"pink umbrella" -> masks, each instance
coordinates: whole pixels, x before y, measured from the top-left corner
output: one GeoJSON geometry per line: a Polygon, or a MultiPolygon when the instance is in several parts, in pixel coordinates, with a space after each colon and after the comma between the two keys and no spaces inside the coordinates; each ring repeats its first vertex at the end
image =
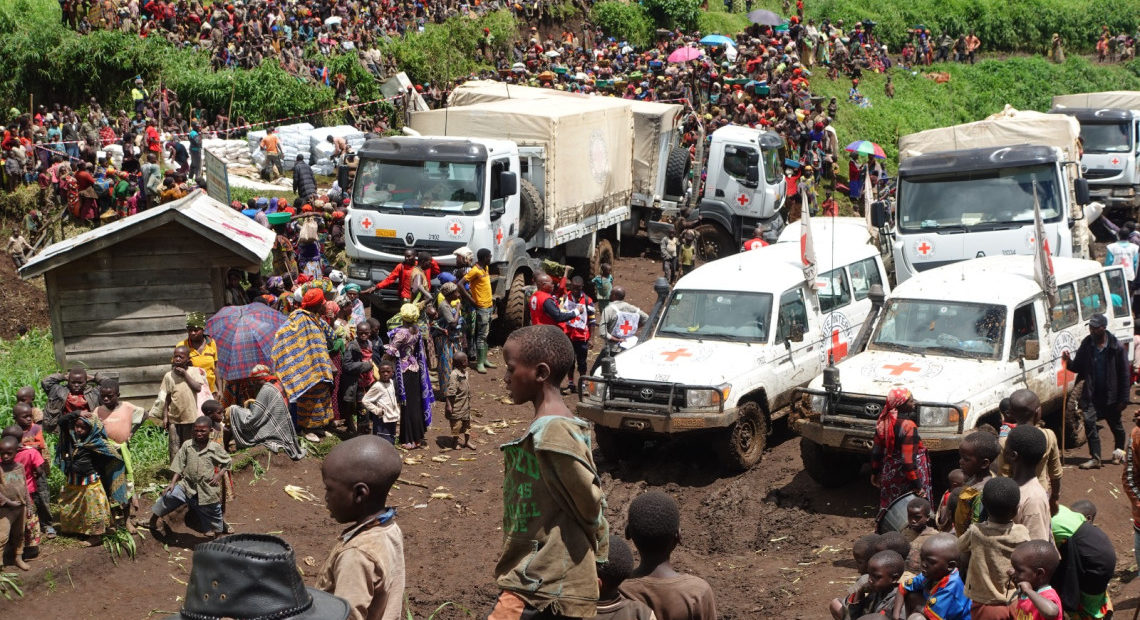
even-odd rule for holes
{"type": "Polygon", "coordinates": [[[703,55],[703,51],[699,48],[685,46],[675,49],[668,57],[668,62],[673,63],[681,63],[697,59],[703,55]]]}

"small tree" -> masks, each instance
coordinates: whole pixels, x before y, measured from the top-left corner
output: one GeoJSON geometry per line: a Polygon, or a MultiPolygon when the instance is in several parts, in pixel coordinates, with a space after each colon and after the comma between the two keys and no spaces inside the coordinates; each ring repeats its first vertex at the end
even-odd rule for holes
{"type": "Polygon", "coordinates": [[[698,0],[642,0],[642,5],[658,27],[671,29],[678,28],[685,30],[692,30],[696,28],[700,11],[698,0]]]}

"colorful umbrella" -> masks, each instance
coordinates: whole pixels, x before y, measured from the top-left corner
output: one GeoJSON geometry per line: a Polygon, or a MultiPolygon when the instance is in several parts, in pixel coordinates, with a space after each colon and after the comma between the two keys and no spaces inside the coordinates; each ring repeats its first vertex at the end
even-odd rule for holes
{"type": "Polygon", "coordinates": [[[668,57],[668,62],[673,63],[681,63],[697,59],[703,55],[703,51],[699,48],[686,46],[675,49],[668,57]]]}
{"type": "Polygon", "coordinates": [[[860,140],[849,144],[845,149],[846,151],[862,155],[867,155],[881,159],[886,159],[886,155],[882,148],[876,143],[864,140],[860,140]]]}
{"type": "Polygon", "coordinates": [[[272,368],[271,352],[276,332],[286,322],[287,316],[262,303],[255,303],[242,306],[225,306],[207,321],[206,333],[216,340],[218,354],[217,371],[226,380],[247,378],[256,365],[264,364],[272,368]]]}
{"type": "Polygon", "coordinates": [[[782,23],[783,19],[775,13],[771,11],[761,9],[757,9],[747,13],[747,18],[753,23],[763,25],[775,26],[782,23]]]}
{"type": "Polygon", "coordinates": [[[704,45],[715,46],[723,46],[727,45],[736,46],[735,42],[730,38],[726,36],[718,34],[710,34],[700,39],[700,43],[704,45]]]}

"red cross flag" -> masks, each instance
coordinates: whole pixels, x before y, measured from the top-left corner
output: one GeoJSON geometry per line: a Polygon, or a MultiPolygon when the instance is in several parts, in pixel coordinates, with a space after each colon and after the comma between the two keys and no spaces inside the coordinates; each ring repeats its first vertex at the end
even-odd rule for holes
{"type": "Polygon", "coordinates": [[[1037,191],[1037,185],[1035,181],[1033,185],[1034,199],[1034,234],[1036,241],[1034,251],[1034,278],[1045,293],[1051,306],[1055,306],[1059,303],[1058,289],[1047,236],[1044,227],[1037,191]]]}
{"type": "Polygon", "coordinates": [[[805,280],[810,284],[814,284],[817,274],[817,259],[814,249],[813,238],[810,223],[810,212],[805,193],[801,187],[801,203],[803,207],[801,211],[801,229],[800,240],[801,258],[805,280]]]}

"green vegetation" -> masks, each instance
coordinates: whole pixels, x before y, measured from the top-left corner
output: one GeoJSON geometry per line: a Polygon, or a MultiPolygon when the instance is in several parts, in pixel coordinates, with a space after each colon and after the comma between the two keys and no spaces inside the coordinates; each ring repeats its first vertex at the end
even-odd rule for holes
{"type": "MultiPolygon", "coordinates": [[[[117,565],[117,560],[122,557],[126,557],[132,560],[136,559],[137,549],[137,544],[133,535],[125,528],[118,528],[105,533],[102,537],[102,542],[104,547],[108,552],[112,558],[113,564],[117,565]]],[[[140,529],[140,539],[142,536],[140,529]]]]}
{"type": "Polygon", "coordinates": [[[18,597],[23,597],[23,592],[20,586],[20,580],[18,575],[14,573],[0,573],[0,594],[7,600],[12,600],[13,593],[18,597]]]}
{"type": "Polygon", "coordinates": [[[843,19],[847,25],[868,18],[874,21],[893,51],[898,50],[906,36],[906,31],[920,24],[927,26],[936,37],[945,30],[955,36],[973,29],[981,41],[983,50],[1022,51],[1044,51],[1049,44],[1053,32],[1059,33],[1073,50],[1091,50],[1099,36],[1102,25],[1107,25],[1113,34],[1136,32],[1136,16],[1140,11],[1140,0],[1118,0],[1110,2],[1103,0],[909,0],[905,2],[883,2],[879,0],[819,0],[811,4],[810,15],[816,18],[843,19]]]}
{"type": "Polygon", "coordinates": [[[817,72],[811,83],[813,91],[826,97],[835,97],[841,102],[836,126],[842,146],[859,139],[873,140],[881,145],[891,161],[897,159],[897,140],[899,136],[927,129],[980,120],[1000,111],[1006,103],[1015,108],[1044,111],[1050,108],[1052,94],[1117,90],[1140,90],[1140,60],[1123,65],[1096,65],[1081,57],[1070,56],[1064,65],[1053,64],[1040,57],[1016,57],[1003,60],[985,60],[972,66],[953,63],[938,64],[925,70],[950,74],[950,81],[939,85],[920,72],[916,74],[896,70],[892,72],[897,98],[889,100],[884,94],[885,75],[865,73],[860,83],[860,91],[873,102],[873,108],[859,108],[846,102],[850,80],[845,78],[835,81],[828,80],[821,72],[817,72]]]}
{"type": "Polygon", "coordinates": [[[463,17],[454,17],[441,24],[428,24],[422,33],[407,34],[404,38],[383,43],[379,47],[385,54],[394,56],[400,69],[406,72],[414,83],[445,83],[485,68],[494,68],[484,50],[500,49],[507,51],[518,35],[518,23],[509,11],[501,10],[484,15],[474,20],[463,17]],[[489,31],[489,35],[483,34],[484,27],[489,31]]]}
{"type": "Polygon", "coordinates": [[[688,31],[696,29],[698,25],[698,20],[701,12],[699,0],[642,0],[641,3],[650,17],[658,27],[671,29],[678,28],[688,31]]]}
{"type": "Polygon", "coordinates": [[[595,4],[591,12],[591,21],[609,35],[619,40],[628,41],[638,48],[644,48],[652,44],[654,36],[654,24],[645,10],[640,4],[623,2],[619,0],[607,0],[595,4]]]}
{"type": "Polygon", "coordinates": [[[702,35],[709,34],[721,34],[732,37],[748,28],[752,24],[744,13],[727,13],[720,10],[711,9],[707,11],[701,11],[698,20],[698,28],[702,35]]]}
{"type": "Polygon", "coordinates": [[[280,198],[284,198],[291,204],[296,196],[293,192],[286,190],[274,191],[256,190],[248,188],[231,186],[230,191],[231,200],[235,200],[245,204],[251,199],[260,197],[264,197],[272,199],[280,198]]]}

